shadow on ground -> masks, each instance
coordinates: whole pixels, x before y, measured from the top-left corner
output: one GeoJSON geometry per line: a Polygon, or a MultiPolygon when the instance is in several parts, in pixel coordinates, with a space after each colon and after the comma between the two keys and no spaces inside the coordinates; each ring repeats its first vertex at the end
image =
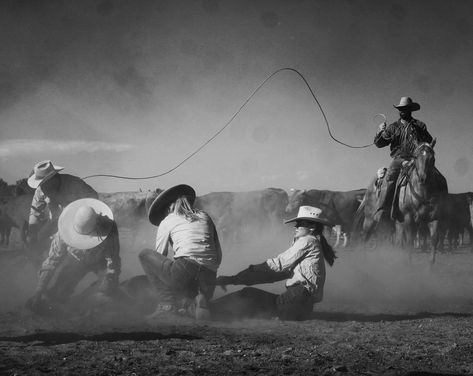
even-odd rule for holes
{"type": "Polygon", "coordinates": [[[34,343],[35,346],[50,346],[62,344],[74,343],[80,341],[108,342],[129,341],[150,341],[166,339],[175,339],[194,340],[201,339],[201,337],[197,336],[174,333],[164,335],[156,332],[112,332],[93,335],[81,335],[76,333],[60,332],[45,332],[28,335],[9,337],[0,337],[0,341],[28,343],[34,343]]]}

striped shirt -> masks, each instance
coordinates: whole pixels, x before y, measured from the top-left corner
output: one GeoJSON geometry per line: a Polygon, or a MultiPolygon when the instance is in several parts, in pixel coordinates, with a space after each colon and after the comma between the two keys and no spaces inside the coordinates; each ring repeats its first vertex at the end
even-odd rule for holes
{"type": "Polygon", "coordinates": [[[266,261],[271,270],[277,272],[292,271],[292,276],[286,282],[287,287],[298,284],[302,284],[309,291],[316,301],[321,301],[323,297],[323,291],[326,275],[325,263],[322,251],[322,246],[320,240],[320,236],[306,235],[295,240],[291,247],[277,256],[266,261]]]}

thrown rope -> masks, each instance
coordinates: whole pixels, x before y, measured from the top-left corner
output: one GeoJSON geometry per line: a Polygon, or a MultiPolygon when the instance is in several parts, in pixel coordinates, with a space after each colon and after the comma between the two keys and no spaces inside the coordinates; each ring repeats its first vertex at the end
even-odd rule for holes
{"type": "Polygon", "coordinates": [[[157,178],[169,174],[178,168],[199,152],[225,130],[241,111],[263,86],[275,75],[283,71],[290,71],[295,73],[302,79],[319,108],[323,116],[330,137],[336,142],[350,148],[366,148],[374,144],[373,143],[360,146],[355,146],[347,144],[334,137],[331,131],[329,123],[324,111],[313,90],[303,75],[297,70],[293,68],[285,67],[286,68],[281,68],[275,71],[266,78],[251,94],[225,124],[221,129],[220,129],[200,146],[175,166],[164,172],[159,174],[143,177],[134,177],[106,174],[97,174],[84,177],[81,179],[86,179],[96,177],[105,177],[132,180],[143,180],[157,178]]]}

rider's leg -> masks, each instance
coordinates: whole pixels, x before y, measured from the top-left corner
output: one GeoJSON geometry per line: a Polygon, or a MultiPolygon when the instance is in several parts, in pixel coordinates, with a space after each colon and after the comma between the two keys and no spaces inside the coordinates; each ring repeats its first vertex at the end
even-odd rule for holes
{"type": "Polygon", "coordinates": [[[386,188],[381,194],[378,202],[378,206],[377,210],[383,210],[389,213],[392,205],[392,201],[394,197],[396,182],[399,175],[401,169],[402,163],[404,159],[397,157],[392,160],[392,161],[386,173],[385,180],[386,178],[386,188]]]}

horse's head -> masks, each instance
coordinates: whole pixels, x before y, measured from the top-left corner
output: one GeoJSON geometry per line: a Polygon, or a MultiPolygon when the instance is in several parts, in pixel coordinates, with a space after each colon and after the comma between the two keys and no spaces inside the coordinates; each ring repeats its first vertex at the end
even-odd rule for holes
{"type": "Polygon", "coordinates": [[[426,181],[428,176],[434,171],[435,161],[435,156],[434,147],[436,142],[436,138],[430,143],[426,142],[418,144],[414,152],[414,161],[419,179],[423,185],[426,181]]]}

